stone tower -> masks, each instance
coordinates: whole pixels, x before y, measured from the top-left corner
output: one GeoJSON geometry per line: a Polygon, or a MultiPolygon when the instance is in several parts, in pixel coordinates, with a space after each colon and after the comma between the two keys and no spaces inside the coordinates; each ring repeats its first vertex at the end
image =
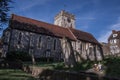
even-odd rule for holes
{"type": "Polygon", "coordinates": [[[57,14],[54,19],[54,24],[60,26],[67,28],[69,27],[74,28],[75,28],[75,16],[74,15],[67,12],[63,10],[61,11],[59,11],[61,12],[57,14]]]}

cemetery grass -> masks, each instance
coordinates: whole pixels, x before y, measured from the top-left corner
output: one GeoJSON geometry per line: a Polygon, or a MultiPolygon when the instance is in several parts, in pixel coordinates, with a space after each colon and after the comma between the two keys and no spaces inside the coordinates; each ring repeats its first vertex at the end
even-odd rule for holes
{"type": "Polygon", "coordinates": [[[0,80],[37,80],[31,76],[31,74],[26,73],[21,70],[17,69],[0,69],[0,80]]]}
{"type": "Polygon", "coordinates": [[[57,70],[72,71],[85,71],[89,69],[93,68],[94,63],[95,64],[98,64],[100,62],[103,66],[103,68],[105,68],[106,77],[107,76],[120,77],[120,66],[119,68],[120,64],[120,57],[112,57],[114,56],[103,59],[105,60],[99,61],[88,61],[88,60],[80,62],[81,63],[77,63],[77,66],[71,68],[69,67],[65,67],[65,66],[64,62],[55,62],[57,63],[53,62],[37,62],[35,63],[37,64],[33,65],[32,64],[28,62],[29,63],[25,63],[25,65],[29,65],[39,67],[53,69],[53,70],[57,70]]]}

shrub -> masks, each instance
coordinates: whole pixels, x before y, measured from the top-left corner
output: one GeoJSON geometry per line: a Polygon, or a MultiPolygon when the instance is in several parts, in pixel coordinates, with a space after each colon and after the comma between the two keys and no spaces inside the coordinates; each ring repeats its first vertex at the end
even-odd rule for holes
{"type": "Polygon", "coordinates": [[[54,61],[53,57],[42,57],[34,59],[38,62],[53,62],[54,61]]]}
{"type": "Polygon", "coordinates": [[[108,57],[110,58],[106,58],[104,61],[104,65],[108,68],[107,69],[106,71],[107,75],[114,76],[119,76],[120,77],[119,73],[120,75],[120,66],[119,68],[120,64],[120,57],[108,57]]]}
{"type": "Polygon", "coordinates": [[[10,51],[12,52],[8,52],[6,58],[8,60],[17,60],[26,61],[30,61],[31,60],[31,56],[27,53],[22,51],[10,51]]]}

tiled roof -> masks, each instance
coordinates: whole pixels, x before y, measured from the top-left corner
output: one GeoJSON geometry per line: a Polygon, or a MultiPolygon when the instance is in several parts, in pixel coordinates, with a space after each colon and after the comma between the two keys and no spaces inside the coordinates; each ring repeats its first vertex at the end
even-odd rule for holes
{"type": "Polygon", "coordinates": [[[92,34],[82,31],[71,28],[70,29],[75,36],[78,40],[81,40],[89,42],[96,43],[98,44],[98,41],[94,38],[92,34]]]}
{"type": "Polygon", "coordinates": [[[13,22],[14,23],[18,23],[13,26],[10,27],[15,28],[25,30],[31,31],[44,34],[52,36],[61,37],[66,37],[72,40],[76,40],[75,39],[72,35],[67,28],[60,27],[52,24],[47,23],[40,21],[39,21],[32,19],[20,16],[16,15],[13,14],[12,17],[11,24],[13,22]],[[25,26],[20,26],[23,25],[25,26]]]}
{"type": "Polygon", "coordinates": [[[120,39],[120,31],[117,31],[113,30],[111,35],[109,36],[108,40],[113,39],[120,39]],[[117,36],[115,37],[113,37],[113,34],[117,34],[117,36]]]}
{"type": "Polygon", "coordinates": [[[11,20],[10,27],[13,28],[17,29],[30,31],[39,33],[48,35],[53,36],[59,37],[63,38],[61,37],[66,37],[72,40],[76,40],[76,39],[85,41],[90,42],[97,44],[99,44],[97,40],[89,33],[74,29],[70,28],[65,28],[51,24],[45,22],[39,21],[32,19],[16,15],[13,14],[11,20]]]}

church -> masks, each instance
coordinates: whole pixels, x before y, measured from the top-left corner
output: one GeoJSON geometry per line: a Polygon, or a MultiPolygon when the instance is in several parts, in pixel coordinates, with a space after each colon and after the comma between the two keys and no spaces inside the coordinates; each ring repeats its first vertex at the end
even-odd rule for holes
{"type": "Polygon", "coordinates": [[[3,32],[3,56],[6,56],[7,52],[12,51],[22,51],[26,52],[30,54],[33,54],[35,58],[43,58],[41,57],[47,58],[51,58],[55,60],[56,61],[64,60],[65,61],[70,61],[71,59],[71,55],[74,55],[75,60],[77,61],[81,61],[82,59],[87,60],[101,60],[102,58],[102,49],[100,44],[95,38],[92,34],[76,29],[75,28],[75,16],[72,14],[63,10],[62,9],[54,18],[54,24],[52,24],[36,20],[21,16],[13,14],[12,13],[11,19],[10,19],[8,28],[3,32]]]}

